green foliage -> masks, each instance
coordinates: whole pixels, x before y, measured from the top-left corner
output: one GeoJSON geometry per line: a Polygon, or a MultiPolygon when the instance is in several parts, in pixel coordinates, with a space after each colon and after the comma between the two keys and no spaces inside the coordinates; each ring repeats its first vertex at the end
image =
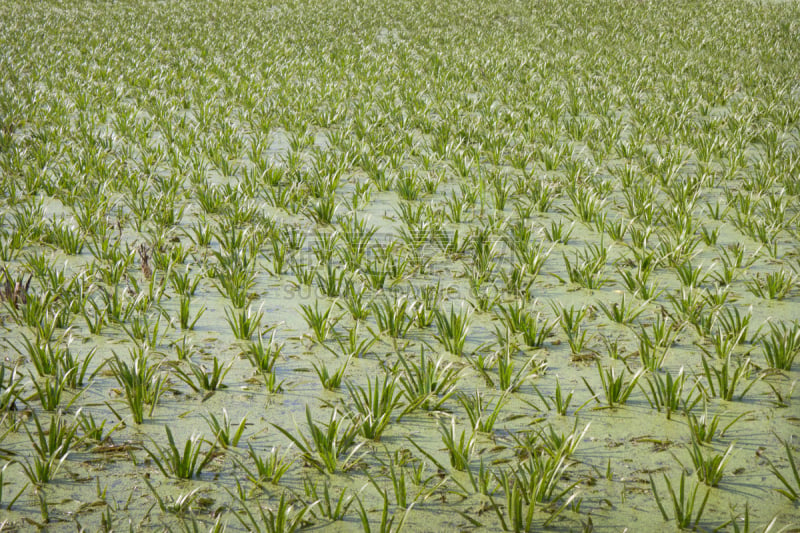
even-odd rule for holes
{"type": "Polygon", "coordinates": [[[401,392],[397,386],[398,379],[386,373],[381,383],[376,375],[373,382],[367,381],[367,389],[347,383],[347,387],[350,398],[349,404],[352,408],[354,423],[363,437],[370,440],[380,440],[381,435],[391,421],[391,416],[394,410],[400,405],[402,396],[401,392]]]}
{"type": "MultiPolygon", "coordinates": [[[[639,415],[693,436],[692,464],[702,480],[731,501],[730,513],[711,499],[703,515],[701,486],[692,512],[675,473],[655,487],[674,527],[734,529],[771,518],[727,486],[726,431],[734,424],[755,435],[764,417],[743,414],[754,401],[781,436],[791,434],[800,328],[791,314],[800,295],[797,67],[797,2],[665,1],[421,2],[281,2],[62,2],[4,1],[0,12],[0,324],[6,352],[0,370],[0,462],[11,461],[0,484],[9,527],[54,528],[67,517],[83,530],[159,527],[189,531],[233,529],[291,530],[309,526],[376,530],[423,529],[433,501],[454,529],[605,529],[632,507],[605,457],[586,452],[573,472],[568,455],[585,422],[639,415]],[[110,480],[143,458],[142,440],[170,472],[169,457],[222,456],[214,483],[238,492],[228,500],[207,492],[144,479],[151,492],[118,495],[110,480]],[[97,501],[71,508],[46,481],[87,476],[99,478],[97,501]],[[311,411],[287,450],[268,452],[283,427],[307,405],[311,411]],[[162,414],[180,441],[171,449],[146,419],[162,414]],[[76,425],[79,429],[67,447],[35,445],[76,425]],[[186,427],[200,424],[213,434],[185,448],[186,427]],[[232,403],[249,402],[247,422],[225,415],[232,403]],[[632,405],[618,411],[583,410],[594,394],[600,408],[632,405]],[[407,451],[397,438],[410,432],[420,446],[407,451]],[[440,431],[436,419],[459,418],[440,431]],[[286,470],[297,458],[299,478],[286,470]],[[591,509],[580,509],[584,490],[591,509]]],[[[796,449],[769,440],[746,475],[796,501],[796,449]]],[[[753,455],[758,442],[740,439],[731,454],[753,455]]],[[[634,455],[631,472],[649,469],[634,455]]]]}
{"type": "MultiPolygon", "coordinates": [[[[663,476],[672,505],[673,519],[678,528],[696,530],[699,522],[704,512],[710,493],[707,488],[701,502],[697,497],[700,484],[695,484],[693,489],[689,490],[686,485],[686,474],[682,471],[677,491],[667,476],[663,476]]],[[[670,517],[665,508],[660,495],[657,490],[655,482],[651,475],[650,482],[657,505],[665,521],[669,521],[670,517]]]]}
{"type": "Polygon", "coordinates": [[[153,412],[166,385],[166,377],[160,370],[160,365],[156,363],[151,364],[147,348],[137,348],[130,351],[131,362],[130,366],[115,353],[113,359],[108,363],[118,384],[122,387],[126,402],[131,412],[134,423],[142,424],[146,412],[148,416],[152,416],[153,412]]]}
{"type": "Polygon", "coordinates": [[[462,308],[460,312],[456,311],[452,304],[448,313],[437,308],[434,318],[438,333],[435,337],[443,346],[446,350],[455,355],[462,355],[470,326],[471,312],[462,308]]]}
{"type": "Polygon", "coordinates": [[[169,426],[164,426],[167,437],[167,446],[163,448],[156,443],[152,442],[155,451],[145,446],[145,451],[164,475],[182,479],[191,479],[199,476],[208,465],[214,457],[213,448],[202,454],[202,446],[205,441],[200,434],[194,434],[184,442],[182,449],[177,445],[169,426]]]}
{"type": "Polygon", "coordinates": [[[328,423],[317,423],[312,420],[310,407],[306,406],[306,420],[310,437],[301,434],[298,438],[282,427],[274,424],[272,425],[293,442],[300,452],[306,464],[314,467],[320,471],[332,473],[339,469],[346,471],[354,467],[358,460],[355,455],[362,444],[355,445],[355,438],[359,432],[359,427],[345,418],[336,409],[332,410],[328,423]]]}

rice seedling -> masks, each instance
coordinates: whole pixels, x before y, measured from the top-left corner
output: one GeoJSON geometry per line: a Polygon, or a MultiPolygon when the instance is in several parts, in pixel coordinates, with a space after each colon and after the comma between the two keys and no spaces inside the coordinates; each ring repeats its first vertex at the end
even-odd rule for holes
{"type": "Polygon", "coordinates": [[[779,480],[783,487],[775,490],[788,499],[793,502],[800,501],[800,472],[795,461],[792,451],[788,442],[783,442],[784,447],[791,472],[791,478],[787,475],[782,474],[772,461],[769,460],[770,470],[775,477],[779,480]]]}
{"type": "Polygon", "coordinates": [[[709,335],[713,346],[713,351],[702,345],[700,345],[701,350],[710,358],[718,360],[724,360],[733,354],[740,343],[740,338],[727,335],[719,330],[709,335]]]}
{"type": "Polygon", "coordinates": [[[530,498],[525,494],[522,483],[517,482],[515,475],[509,475],[507,471],[502,470],[498,478],[498,484],[505,495],[505,515],[501,510],[502,506],[495,503],[491,495],[493,506],[504,531],[512,531],[517,532],[530,531],[532,526],[535,508],[535,505],[530,502],[530,498]]]}
{"type": "Polygon", "coordinates": [[[372,314],[375,318],[377,325],[377,330],[372,334],[377,338],[384,332],[394,338],[404,338],[413,324],[413,313],[414,302],[406,296],[401,296],[393,299],[383,298],[376,302],[374,300],[369,306],[372,314]]]}
{"type": "Polygon", "coordinates": [[[459,356],[463,354],[464,347],[469,329],[471,316],[471,312],[464,309],[463,306],[461,312],[456,312],[455,308],[452,304],[448,314],[438,308],[435,313],[435,321],[438,333],[434,336],[444,347],[448,351],[453,354],[459,356]]]}
{"type": "Polygon", "coordinates": [[[523,331],[525,327],[526,319],[529,314],[521,301],[515,300],[514,302],[507,305],[499,304],[495,308],[499,314],[499,317],[508,330],[512,333],[518,333],[523,331]]]}
{"type": "Polygon", "coordinates": [[[673,412],[678,412],[681,408],[684,413],[689,414],[702,397],[697,388],[697,384],[693,385],[684,398],[684,393],[687,383],[687,378],[682,366],[675,378],[668,371],[663,374],[655,372],[644,377],[651,394],[648,394],[646,389],[640,385],[650,405],[659,411],[664,410],[669,420],[673,412]],[[694,394],[696,390],[699,394],[694,394]]]}
{"type": "Polygon", "coordinates": [[[171,430],[165,424],[165,430],[168,442],[166,447],[162,448],[155,441],[151,442],[156,451],[144,446],[145,451],[157,467],[165,476],[180,479],[192,479],[198,477],[215,456],[213,448],[202,454],[202,446],[205,441],[200,434],[194,434],[183,444],[183,451],[177,446],[171,430]]]}
{"type": "Polygon", "coordinates": [[[581,221],[585,223],[592,222],[600,213],[606,204],[606,200],[590,188],[582,187],[571,187],[567,189],[567,195],[572,203],[572,207],[566,207],[565,211],[581,221]]]}
{"type": "Polygon", "coordinates": [[[281,393],[285,390],[283,385],[288,384],[286,379],[279,380],[277,373],[274,369],[273,371],[266,373],[262,373],[267,392],[270,394],[277,394],[281,393]]]}
{"type": "Polygon", "coordinates": [[[17,371],[18,367],[9,370],[5,364],[0,364],[0,412],[4,412],[13,411],[17,409],[16,403],[19,399],[23,391],[23,386],[20,375],[17,371]]]}
{"type": "Polygon", "coordinates": [[[398,379],[408,403],[403,414],[417,408],[428,410],[437,410],[455,393],[461,372],[451,363],[446,363],[441,356],[434,361],[429,358],[423,346],[420,350],[419,362],[417,363],[402,354],[397,354],[404,369],[404,373],[398,379]]]}
{"type": "Polygon", "coordinates": [[[203,216],[201,218],[188,225],[183,231],[187,238],[191,241],[193,245],[199,248],[205,248],[209,247],[213,239],[213,230],[211,224],[209,224],[203,216]]]}
{"type": "Polygon", "coordinates": [[[473,232],[469,241],[472,249],[472,271],[480,281],[487,281],[492,275],[496,266],[498,258],[500,254],[498,243],[495,239],[491,237],[489,228],[483,228],[473,232]]]}
{"type": "Polygon", "coordinates": [[[541,271],[545,263],[553,250],[553,246],[545,247],[545,243],[541,242],[537,245],[532,245],[521,246],[513,249],[516,259],[525,266],[526,272],[531,279],[534,281],[541,271]]]}
{"type": "Polygon", "coordinates": [[[566,335],[571,352],[574,356],[578,356],[584,353],[589,339],[587,330],[581,325],[589,310],[585,307],[577,309],[572,305],[568,310],[553,303],[553,309],[558,318],[558,322],[566,335]]]}
{"type": "Polygon", "coordinates": [[[199,487],[187,493],[179,495],[178,497],[166,499],[161,497],[158,491],[153,486],[147,477],[144,477],[144,482],[154,497],[159,508],[163,513],[167,513],[182,517],[192,511],[192,505],[196,502],[199,490],[199,487]]]}
{"type": "Polygon", "coordinates": [[[466,221],[469,214],[469,203],[466,197],[457,195],[453,190],[450,196],[446,196],[444,202],[445,210],[444,212],[446,219],[452,223],[460,223],[466,221]]]}
{"type": "Polygon", "coordinates": [[[733,443],[730,444],[722,455],[711,453],[705,454],[698,441],[693,439],[689,451],[690,458],[695,469],[695,474],[699,481],[711,487],[716,487],[722,479],[725,467],[730,460],[733,449],[733,443]]]}
{"type": "Polygon", "coordinates": [[[720,421],[718,413],[709,418],[707,411],[699,418],[689,411],[688,416],[688,422],[693,442],[708,444],[712,442],[720,421]]]}
{"type": "Polygon", "coordinates": [[[68,424],[63,418],[61,412],[50,415],[50,422],[47,431],[44,430],[38,416],[34,412],[32,415],[36,429],[35,435],[31,433],[27,426],[24,426],[27,435],[36,452],[41,458],[50,457],[60,453],[65,453],[69,451],[73,448],[73,444],[77,444],[78,440],[76,436],[79,425],[75,420],[72,424],[68,424]]]}
{"type": "MultiPolygon", "coordinates": [[[[528,531],[531,524],[535,505],[540,503],[557,502],[576,486],[577,482],[569,484],[564,488],[559,488],[559,482],[571,465],[564,456],[537,455],[531,456],[518,467],[510,473],[506,470],[501,470],[496,476],[499,485],[506,497],[507,507],[506,512],[509,522],[506,521],[491,495],[490,499],[496,507],[496,512],[504,529],[514,531],[528,531]]],[[[574,498],[574,494],[563,504],[552,512],[550,517],[545,523],[547,524],[565,509],[574,498]]]]}
{"type": "Polygon", "coordinates": [[[547,362],[538,360],[535,355],[529,357],[525,364],[515,372],[515,364],[512,355],[512,346],[507,344],[504,349],[500,350],[495,353],[495,357],[497,364],[497,385],[500,390],[507,392],[517,392],[525,382],[539,376],[545,374],[547,367],[547,362]]]}
{"type": "Polygon", "coordinates": [[[103,329],[108,323],[108,314],[105,308],[101,309],[95,298],[89,298],[86,305],[81,307],[81,313],[84,318],[87,327],[90,332],[95,335],[101,335],[103,329]]]}
{"type": "Polygon", "coordinates": [[[303,318],[314,333],[313,339],[318,343],[322,344],[334,330],[334,327],[340,318],[332,316],[333,307],[337,304],[333,303],[324,311],[320,310],[318,301],[315,301],[313,309],[309,304],[300,304],[301,313],[303,318]]]}
{"type": "Polygon", "coordinates": [[[56,246],[62,250],[68,255],[79,255],[82,251],[86,242],[86,238],[79,229],[74,226],[70,226],[62,219],[57,222],[54,220],[45,230],[44,240],[48,243],[56,246]]]}
{"type": "Polygon", "coordinates": [[[720,233],[720,226],[710,229],[706,226],[703,226],[700,230],[700,234],[703,241],[707,246],[716,245],[718,241],[720,233]]]}
{"type": "Polygon", "coordinates": [[[257,312],[253,313],[251,305],[245,309],[231,309],[226,307],[225,312],[227,322],[235,338],[242,340],[250,340],[253,335],[260,330],[263,314],[262,307],[257,312]]]}
{"type": "Polygon", "coordinates": [[[779,270],[781,271],[767,273],[762,277],[760,273],[756,273],[751,279],[745,281],[745,285],[750,292],[756,296],[764,299],[777,300],[784,300],[798,283],[799,278],[791,272],[784,269],[779,270]]]}
{"type": "MultiPolygon", "coordinates": [[[[61,407],[63,393],[67,388],[72,375],[75,371],[75,368],[61,376],[57,376],[54,378],[45,378],[42,384],[31,375],[31,381],[36,392],[30,397],[26,398],[26,402],[34,398],[39,400],[44,410],[48,411],[52,411],[61,407]]],[[[63,406],[68,409],[80,396],[80,391],[73,396],[73,398],[63,406]]]]}
{"type": "Polygon", "coordinates": [[[248,450],[247,455],[253,463],[252,469],[245,465],[241,459],[234,457],[233,460],[237,466],[243,470],[247,479],[257,486],[262,486],[266,483],[270,483],[274,485],[278,485],[281,479],[288,471],[295,462],[287,457],[291,448],[290,447],[281,455],[274,446],[265,456],[259,455],[252,445],[248,445],[248,450]]]}
{"type": "Polygon", "coordinates": [[[250,298],[249,292],[255,284],[255,274],[248,268],[241,268],[237,265],[226,266],[220,265],[216,271],[214,279],[214,284],[221,295],[229,299],[234,308],[243,310],[250,298]]]}
{"type": "Polygon", "coordinates": [[[223,448],[236,447],[242,435],[247,423],[246,417],[243,417],[239,424],[234,428],[228,416],[227,410],[223,407],[223,415],[220,421],[210,412],[208,418],[204,417],[212,433],[216,438],[216,443],[223,448]]]}
{"type": "Polygon", "coordinates": [[[377,290],[384,288],[388,281],[393,280],[392,284],[396,283],[405,275],[406,271],[411,265],[406,253],[398,254],[398,250],[395,245],[395,240],[384,246],[376,247],[372,249],[374,257],[362,264],[361,269],[362,276],[372,289],[377,290]]]}
{"type": "Polygon", "coordinates": [[[280,499],[275,507],[259,504],[255,506],[259,514],[251,510],[252,505],[241,502],[242,510],[233,514],[244,528],[250,531],[273,533],[292,533],[307,526],[309,522],[303,518],[307,513],[312,511],[318,502],[300,505],[292,498],[287,498],[286,492],[282,492],[280,499]]]}
{"type": "Polygon", "coordinates": [[[371,240],[377,230],[377,228],[369,224],[368,218],[360,218],[354,214],[353,215],[343,216],[339,222],[342,229],[341,234],[345,247],[349,249],[351,257],[357,258],[355,264],[360,264],[371,240]]]}
{"type": "MultiPolygon", "coordinates": [[[[573,455],[581,441],[589,430],[590,423],[587,423],[582,430],[578,431],[578,419],[576,418],[572,431],[565,433],[559,433],[549,424],[546,432],[543,428],[537,432],[541,442],[538,447],[541,451],[553,458],[557,458],[564,457],[568,458],[573,455]]],[[[529,453],[533,451],[528,449],[529,453]]]]}
{"type": "MultiPolygon", "coordinates": [[[[513,331],[521,333],[523,342],[530,348],[537,348],[543,346],[545,339],[550,336],[557,323],[557,319],[550,322],[541,319],[541,313],[538,312],[534,315],[526,311],[521,311],[514,317],[509,316],[506,322],[511,327],[513,321],[513,331]]],[[[505,314],[501,306],[497,307],[505,314]]]]}
{"type": "Polygon", "coordinates": [[[669,347],[660,345],[659,342],[649,335],[644,327],[636,334],[639,340],[638,345],[638,354],[644,369],[655,373],[661,369],[667,356],[669,351],[669,347]]]}
{"type": "Polygon", "coordinates": [[[440,288],[440,283],[437,281],[436,285],[426,285],[417,290],[412,287],[415,301],[413,307],[413,313],[415,325],[420,328],[426,328],[433,324],[435,317],[435,311],[441,305],[442,297],[442,292],[440,288]]]}
{"type": "MultiPolygon", "coordinates": [[[[720,528],[724,528],[732,525],[734,533],[750,533],[750,519],[749,502],[745,502],[745,508],[744,515],[739,514],[735,515],[733,514],[734,510],[732,510],[731,519],[727,522],[721,525],[720,528]],[[740,527],[740,521],[742,524],[740,527]]],[[[763,533],[769,533],[779,518],[776,516],[760,531],[763,533]]]]}
{"type": "Polygon", "coordinates": [[[159,346],[161,340],[166,333],[166,327],[162,332],[161,325],[161,313],[156,316],[155,322],[151,323],[150,318],[146,313],[141,310],[134,315],[130,317],[126,323],[121,324],[122,329],[135,344],[146,346],[153,349],[159,346]]]}
{"type": "Polygon", "coordinates": [[[279,357],[280,357],[285,343],[275,343],[275,331],[273,331],[267,343],[264,343],[264,335],[258,335],[255,340],[251,339],[243,353],[255,370],[262,373],[269,373],[273,371],[279,357]]]}
{"type": "Polygon", "coordinates": [[[365,439],[378,441],[391,421],[391,416],[395,409],[401,405],[402,393],[397,386],[398,381],[397,377],[386,374],[381,383],[376,375],[373,388],[373,382],[367,381],[367,389],[347,383],[350,401],[348,403],[351,407],[351,414],[354,425],[365,439]]]}
{"type": "Polygon", "coordinates": [[[749,257],[745,258],[746,249],[740,242],[733,245],[721,248],[718,260],[722,265],[724,271],[729,271],[733,273],[732,278],[737,278],[741,271],[748,269],[754,265],[758,258],[758,250],[750,255],[749,257]]]}
{"type": "Polygon", "coordinates": [[[700,286],[709,276],[709,272],[703,273],[702,266],[694,267],[689,260],[685,262],[675,266],[674,269],[678,279],[682,287],[693,288],[700,286]]]}
{"type": "Polygon", "coordinates": [[[770,368],[782,370],[790,370],[797,355],[800,354],[800,323],[793,321],[790,326],[782,322],[775,323],[770,321],[770,334],[762,337],[761,344],[764,356],[770,368]]]}
{"type": "Polygon", "coordinates": [[[509,400],[507,393],[504,393],[492,403],[491,401],[485,402],[483,394],[478,390],[470,396],[460,392],[457,396],[459,402],[465,410],[472,426],[476,431],[484,433],[492,433],[495,424],[502,410],[503,406],[507,404],[509,400]]]}
{"type": "MultiPolygon", "coordinates": [[[[604,369],[601,363],[598,360],[597,364],[598,372],[608,408],[613,408],[625,404],[636,386],[639,379],[643,374],[645,369],[641,368],[631,376],[630,380],[625,380],[626,373],[623,369],[618,375],[616,370],[613,366],[609,369],[604,369]]],[[[600,401],[597,395],[587,381],[585,377],[581,379],[598,402],[600,401]]]]}
{"type": "Polygon", "coordinates": [[[111,291],[101,287],[101,293],[100,297],[104,305],[105,312],[112,323],[118,324],[122,324],[126,322],[132,314],[135,309],[135,301],[131,301],[126,295],[124,290],[118,285],[114,283],[114,289],[111,291]]]}
{"type": "MultiPolygon", "coordinates": [[[[557,376],[555,390],[553,395],[549,397],[550,401],[544,397],[539,388],[534,385],[534,390],[545,405],[547,409],[555,408],[556,412],[561,416],[567,416],[568,411],[573,399],[574,391],[564,394],[560,381],[557,376]]],[[[576,414],[592,400],[592,397],[586,401],[573,412],[576,414]]]]}
{"type": "MultiPolygon", "coordinates": [[[[697,497],[700,485],[696,483],[691,491],[686,487],[685,472],[681,471],[680,481],[676,491],[665,473],[664,478],[672,505],[673,519],[677,528],[696,530],[704,512],[710,492],[707,487],[701,502],[697,497]]],[[[650,484],[658,507],[665,521],[669,521],[670,517],[665,508],[661,498],[656,488],[656,483],[650,475],[650,484]]]]}
{"type": "Polygon", "coordinates": [[[322,273],[323,274],[317,273],[316,278],[318,286],[322,294],[326,296],[335,298],[341,295],[343,286],[347,277],[345,270],[336,268],[332,263],[328,263],[322,273]]]}
{"type": "Polygon", "coordinates": [[[531,240],[533,239],[534,227],[532,224],[528,224],[522,219],[510,224],[509,225],[503,238],[510,249],[516,252],[518,250],[522,251],[531,245],[531,240]]]}
{"type": "Polygon", "coordinates": [[[452,233],[449,233],[442,227],[433,228],[431,237],[434,243],[441,252],[455,259],[465,253],[468,245],[468,241],[461,238],[458,228],[454,229],[452,233]]]}
{"type": "Polygon", "coordinates": [[[147,348],[139,347],[128,351],[132,362],[130,367],[115,352],[113,360],[109,361],[109,365],[119,386],[123,388],[123,394],[131,412],[132,418],[135,424],[140,424],[144,421],[145,406],[150,405],[146,415],[151,416],[167,383],[167,377],[160,372],[160,366],[157,362],[151,365],[147,348]]]}
{"type": "Polygon", "coordinates": [[[172,348],[173,346],[178,361],[182,361],[187,360],[193,356],[197,354],[197,348],[194,344],[190,343],[190,339],[184,335],[180,341],[176,341],[172,343],[172,348]]]}
{"type": "Polygon", "coordinates": [[[352,280],[348,279],[345,281],[339,305],[348,312],[353,320],[360,321],[365,320],[371,313],[370,303],[367,296],[367,287],[362,283],[358,289],[352,280]]]}
{"type": "MultiPolygon", "coordinates": [[[[272,252],[271,259],[272,267],[266,267],[267,271],[273,276],[280,276],[284,273],[290,251],[286,245],[278,239],[274,238],[271,241],[272,252]]],[[[267,258],[266,254],[263,254],[265,258],[267,258]]]]}
{"type": "MultiPolygon", "coordinates": [[[[411,504],[408,508],[404,509],[395,528],[395,520],[398,515],[396,513],[389,517],[389,501],[387,492],[379,490],[383,498],[383,503],[380,521],[378,525],[378,531],[381,533],[396,533],[401,530],[409,514],[413,508],[414,504],[411,504]]],[[[360,499],[355,497],[359,504],[358,511],[364,533],[372,533],[372,527],[370,524],[368,511],[364,507],[360,499]]]]}
{"type": "Polygon", "coordinates": [[[420,195],[420,178],[412,171],[410,172],[401,172],[401,174],[395,181],[395,189],[401,200],[410,201],[417,200],[420,195]]]}
{"type": "Polygon", "coordinates": [[[316,267],[310,267],[307,265],[293,262],[291,266],[292,272],[296,279],[298,284],[307,286],[311,286],[315,278],[317,269],[316,267]]]}
{"type": "Polygon", "coordinates": [[[48,457],[34,456],[31,461],[26,458],[25,463],[17,461],[21,468],[25,477],[33,484],[38,487],[53,480],[69,455],[69,450],[61,454],[62,450],[58,450],[58,453],[48,457]]]}
{"type": "MultiPolygon", "coordinates": [[[[388,469],[385,462],[381,461],[385,477],[391,481],[396,505],[403,509],[407,509],[416,502],[419,496],[410,504],[409,503],[407,482],[405,465],[407,458],[399,450],[390,455],[387,451],[388,461],[388,469]]],[[[370,481],[378,491],[383,491],[377,481],[373,476],[369,476],[370,481]]]]}
{"type": "Polygon", "coordinates": [[[355,500],[358,493],[348,494],[347,488],[342,488],[337,498],[331,495],[331,483],[324,481],[321,492],[318,488],[318,483],[305,478],[303,483],[305,496],[310,499],[318,503],[316,507],[312,512],[315,516],[320,516],[332,521],[343,521],[350,507],[355,500]]]}
{"type": "Polygon", "coordinates": [[[341,235],[339,231],[327,231],[314,230],[315,241],[311,249],[313,254],[319,263],[327,263],[331,261],[337,249],[337,246],[341,239],[341,235]]]}
{"type": "Polygon", "coordinates": [[[32,362],[39,376],[44,377],[57,375],[59,366],[58,363],[59,358],[58,352],[61,348],[57,346],[53,347],[51,343],[38,337],[32,341],[28,337],[22,334],[22,343],[25,348],[24,352],[11,343],[9,346],[23,357],[25,357],[32,362]]]}
{"type": "Polygon", "coordinates": [[[717,315],[717,323],[719,326],[719,330],[725,337],[737,339],[739,343],[752,344],[758,339],[763,325],[758,327],[752,335],[748,335],[750,325],[752,318],[752,310],[748,310],[747,314],[741,314],[737,306],[725,306],[717,315]]]}
{"type": "Polygon", "coordinates": [[[325,364],[321,362],[318,364],[312,362],[312,365],[324,389],[334,391],[340,387],[346,371],[354,354],[349,354],[339,367],[332,373],[325,364]]]}
{"type": "Polygon", "coordinates": [[[617,270],[625,287],[633,296],[646,302],[653,300],[659,296],[663,291],[659,286],[654,283],[649,282],[649,277],[652,271],[652,267],[642,268],[641,266],[642,260],[636,271],[627,270],[618,265],[617,270]]]}
{"type": "Polygon", "coordinates": [[[180,328],[183,330],[193,330],[199,320],[207,309],[205,305],[201,305],[193,317],[191,315],[190,304],[191,306],[191,297],[187,296],[181,295],[179,299],[179,313],[178,313],[180,328]]]}
{"type": "Polygon", "coordinates": [[[467,471],[475,454],[477,441],[477,434],[475,428],[468,437],[466,430],[462,430],[459,437],[456,428],[455,417],[451,417],[449,425],[446,421],[441,421],[439,429],[442,441],[449,455],[451,467],[458,471],[467,471]]]}
{"type": "Polygon", "coordinates": [[[31,433],[27,426],[24,426],[26,433],[35,452],[31,461],[26,458],[24,462],[17,461],[30,482],[37,486],[52,481],[71,452],[73,445],[77,443],[76,435],[78,427],[78,423],[68,424],[62,418],[61,413],[51,415],[49,428],[45,431],[37,415],[33,412],[33,419],[36,427],[35,434],[31,433]]]}
{"type": "MultiPolygon", "coordinates": [[[[423,252],[426,244],[433,234],[435,228],[430,223],[426,222],[419,225],[407,226],[400,227],[399,233],[400,239],[404,245],[404,249],[408,256],[411,260],[413,265],[420,266],[424,266],[425,260],[423,252]]],[[[487,264],[485,272],[490,268],[487,264]]],[[[483,258],[480,254],[478,257],[483,258]]]]}
{"type": "Polygon", "coordinates": [[[587,289],[599,289],[613,282],[611,278],[604,277],[605,264],[607,257],[607,251],[600,242],[600,245],[591,244],[584,252],[576,252],[574,263],[571,263],[564,253],[563,257],[567,274],[566,279],[554,274],[553,275],[563,283],[571,282],[587,289]]]}
{"type": "Polygon", "coordinates": [[[306,419],[310,437],[301,434],[298,438],[282,427],[275,424],[271,424],[289,439],[297,448],[306,464],[315,468],[321,472],[333,473],[340,469],[345,472],[355,467],[361,458],[356,456],[363,443],[355,445],[355,439],[359,430],[358,426],[345,418],[337,409],[333,409],[327,424],[323,423],[317,424],[312,420],[310,408],[306,405],[306,419]]]}
{"type": "Polygon", "coordinates": [[[604,302],[598,301],[597,305],[609,319],[616,323],[623,324],[630,324],[647,309],[647,301],[635,307],[626,301],[624,293],[620,302],[614,302],[610,305],[606,305],[604,302]]]}
{"type": "Polygon", "coordinates": [[[312,221],[322,225],[327,225],[332,224],[338,205],[335,201],[334,195],[330,194],[314,200],[309,203],[304,211],[304,212],[312,221]]]}
{"type": "Polygon", "coordinates": [[[191,375],[187,373],[179,368],[175,368],[176,376],[196,392],[206,391],[213,392],[228,387],[222,382],[233,366],[233,361],[223,365],[215,355],[213,358],[213,366],[209,368],[202,364],[198,365],[189,360],[188,363],[191,375]]]}
{"type": "Polygon", "coordinates": [[[121,427],[122,423],[120,422],[106,430],[107,420],[103,419],[99,424],[92,414],[85,414],[81,408],[75,413],[75,418],[82,432],[81,441],[90,441],[99,444],[107,443],[111,441],[111,435],[121,427]]]}
{"type": "Polygon", "coordinates": [[[280,227],[279,231],[281,240],[286,243],[290,250],[294,251],[298,251],[303,248],[306,238],[305,234],[301,228],[291,225],[285,225],[280,227]]]}
{"type": "Polygon", "coordinates": [[[531,287],[536,279],[528,275],[526,265],[515,264],[508,274],[505,270],[501,270],[501,277],[505,285],[505,291],[516,296],[529,297],[531,287]]]}
{"type": "MultiPolygon", "coordinates": [[[[468,299],[468,303],[476,310],[482,312],[487,312],[493,308],[500,300],[501,295],[496,289],[494,284],[485,284],[485,279],[474,272],[468,272],[470,294],[472,298],[468,299]]],[[[437,312],[440,312],[440,309],[433,309],[434,319],[437,312]]]]}
{"type": "Polygon", "coordinates": [[[347,358],[362,358],[370,351],[372,347],[377,341],[375,337],[363,339],[359,339],[359,328],[357,323],[354,327],[347,329],[348,333],[346,337],[342,336],[338,336],[335,340],[338,346],[339,352],[327,345],[323,346],[333,353],[336,357],[343,356],[347,358]]]}
{"type": "MultiPolygon", "coordinates": [[[[682,287],[678,294],[668,294],[666,298],[671,304],[674,315],[686,324],[699,324],[703,323],[703,318],[712,314],[705,312],[706,302],[701,299],[701,292],[696,289],[682,287]]],[[[699,331],[700,335],[706,332],[699,331]]]]}
{"type": "Polygon", "coordinates": [[[633,218],[626,223],[624,217],[618,217],[613,220],[604,221],[602,225],[598,229],[598,231],[603,232],[617,242],[623,242],[626,234],[631,227],[634,221],[633,218]]]}
{"type": "Polygon", "coordinates": [[[741,400],[757,381],[761,379],[762,375],[750,380],[752,364],[749,358],[737,359],[736,368],[732,364],[732,356],[728,355],[718,367],[709,363],[706,357],[702,357],[703,374],[706,379],[709,391],[703,389],[705,394],[710,393],[710,397],[718,397],[726,401],[732,401],[740,384],[744,384],[744,389],[740,391],[737,399],[741,400]]]}

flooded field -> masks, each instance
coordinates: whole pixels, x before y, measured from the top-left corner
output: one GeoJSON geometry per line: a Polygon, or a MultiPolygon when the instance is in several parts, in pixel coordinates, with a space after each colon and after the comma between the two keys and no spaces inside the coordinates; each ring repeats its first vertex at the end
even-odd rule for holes
{"type": "Polygon", "coordinates": [[[0,6],[0,227],[2,362],[0,374],[0,530],[339,531],[521,531],[800,530],[800,390],[800,4],[729,1],[351,2],[10,1],[0,6]]]}

